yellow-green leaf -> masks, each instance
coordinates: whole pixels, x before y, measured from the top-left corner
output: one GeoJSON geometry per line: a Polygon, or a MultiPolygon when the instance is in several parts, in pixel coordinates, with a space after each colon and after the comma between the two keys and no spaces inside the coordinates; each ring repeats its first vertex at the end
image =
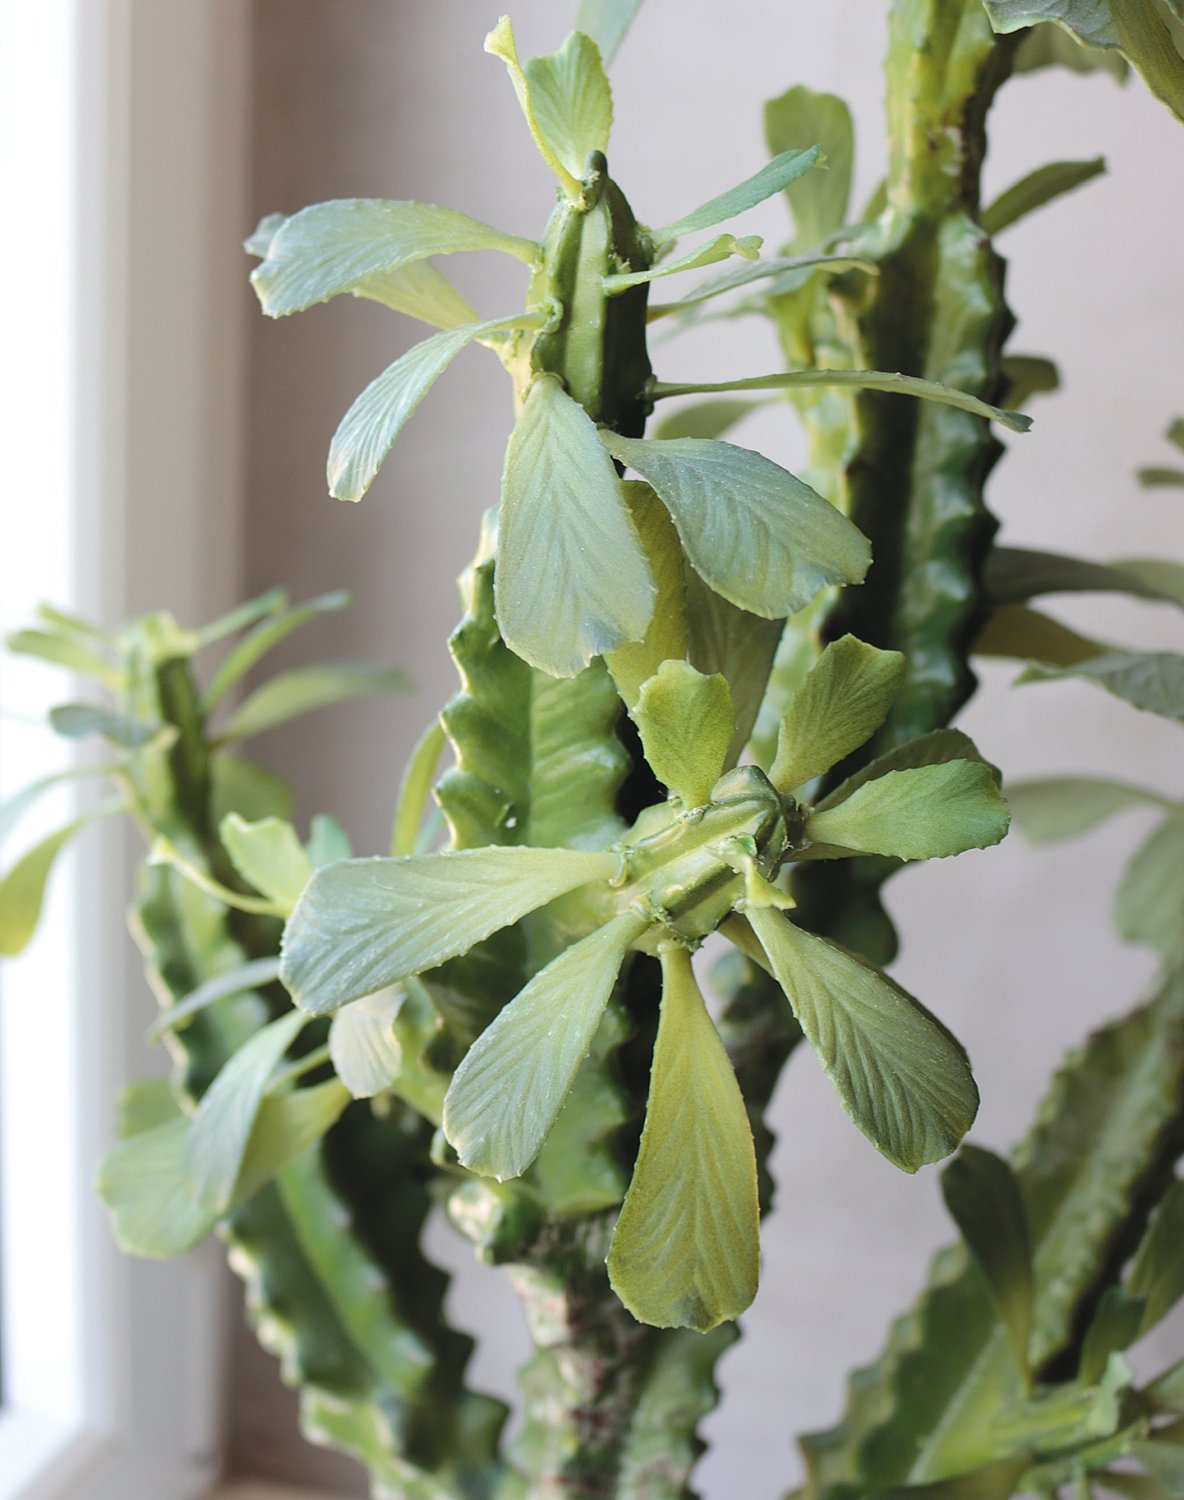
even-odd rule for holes
{"type": "Polygon", "coordinates": [[[977,761],[954,760],[943,764],[889,772],[860,785],[848,797],[807,818],[806,833],[813,842],[857,853],[878,854],[912,860],[945,857],[998,843],[1005,835],[1011,818],[988,765],[977,761]]]}
{"type": "Polygon", "coordinates": [[[719,674],[705,676],[683,661],[668,661],[643,685],[633,716],[639,728],[645,756],[658,779],[690,809],[707,804],[712,788],[723,772],[736,721],[727,680],[719,674]]]}
{"type": "Polygon", "coordinates": [[[571,34],[556,53],[529,59],[524,67],[539,128],[550,143],[558,159],[574,179],[583,179],[589,152],[607,152],[613,117],[611,92],[596,42],[577,31],[571,34]]]}
{"type": "Polygon", "coordinates": [[[626,708],[634,708],[643,683],[656,672],[664,661],[684,659],[688,649],[688,615],[683,550],[669,514],[649,485],[638,481],[623,482],[621,488],[656,587],[656,603],[643,639],[606,654],[605,661],[626,708]]]}

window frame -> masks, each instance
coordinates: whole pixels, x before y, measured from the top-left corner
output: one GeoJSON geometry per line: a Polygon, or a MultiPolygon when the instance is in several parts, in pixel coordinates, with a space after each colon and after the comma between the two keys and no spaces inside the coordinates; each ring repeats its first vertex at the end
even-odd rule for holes
{"type": "MultiPolygon", "coordinates": [[[[242,570],[239,540],[246,358],[241,241],[247,205],[250,8],[229,0],[0,0],[0,43],[9,58],[0,122],[4,190],[35,229],[8,267],[7,349],[25,349],[19,371],[9,364],[8,488],[0,498],[0,609],[6,629],[28,623],[29,608],[42,597],[108,624],[166,601],[182,621],[197,623],[236,601],[242,570]],[[19,452],[35,462],[34,483],[12,484],[19,452]],[[64,288],[57,301],[39,296],[42,285],[64,288]]],[[[54,873],[43,927],[26,956],[4,967],[0,1017],[0,1320],[4,1405],[0,1407],[0,1500],[199,1500],[219,1476],[228,1298],[222,1256],[210,1245],[171,1265],[130,1260],[117,1250],[93,1188],[95,1165],[112,1137],[115,1097],[131,1077],[153,1069],[142,1038],[151,1010],[124,920],[136,850],[127,824],[109,819],[88,830],[54,873]]],[[[37,714],[64,694],[60,672],[10,663],[2,676],[6,707],[37,714]]],[[[47,735],[5,732],[0,793],[47,771],[47,735]]],[[[84,790],[56,803],[51,827],[88,802],[84,790]]]]}

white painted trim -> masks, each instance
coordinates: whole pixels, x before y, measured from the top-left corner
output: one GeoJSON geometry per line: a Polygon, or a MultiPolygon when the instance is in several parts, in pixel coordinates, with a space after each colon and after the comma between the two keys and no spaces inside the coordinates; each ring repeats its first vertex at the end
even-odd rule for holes
{"type": "MultiPolygon", "coordinates": [[[[245,229],[250,7],[228,0],[0,0],[0,23],[24,28],[20,46],[4,50],[33,83],[9,160],[32,159],[16,197],[32,230],[23,245],[22,294],[4,321],[28,312],[36,331],[2,345],[29,351],[12,384],[30,398],[4,451],[23,452],[36,480],[22,506],[0,504],[0,584],[9,627],[26,623],[32,603],[43,597],[108,624],[166,603],[185,623],[199,623],[233,603],[239,592],[238,518],[242,467],[245,269],[238,246],[245,229]],[[47,414],[54,429],[48,442],[30,424],[47,414]]],[[[97,1161],[110,1140],[115,1095],[129,1078],[152,1069],[141,1038],[151,1010],[124,924],[134,848],[127,830],[113,824],[90,831],[55,879],[44,927],[28,956],[5,970],[0,1018],[0,1169],[5,1407],[0,1414],[0,1500],[195,1500],[207,1494],[219,1467],[226,1276],[215,1247],[168,1265],[131,1261],[116,1250],[91,1186],[97,1161]]],[[[64,679],[51,669],[4,670],[3,693],[37,711],[63,696],[64,679]]],[[[19,785],[30,773],[13,761],[7,728],[0,774],[19,785]]],[[[33,763],[51,751],[28,730],[33,763]]]]}

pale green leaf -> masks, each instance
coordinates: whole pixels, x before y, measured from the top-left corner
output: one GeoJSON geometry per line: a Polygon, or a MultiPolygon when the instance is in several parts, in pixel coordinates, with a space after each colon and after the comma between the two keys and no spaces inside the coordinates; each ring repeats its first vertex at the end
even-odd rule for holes
{"type": "MultiPolygon", "coordinates": [[[[565,162],[561,152],[544,127],[541,110],[537,108],[531,81],[520,61],[509,16],[502,16],[497,25],[486,37],[484,45],[485,51],[501,59],[505,64],[529,130],[541,157],[556,177],[568,199],[577,200],[581,197],[582,164],[573,172],[565,162]]],[[[555,101],[549,98],[547,110],[552,126],[554,122],[555,101]]],[[[611,99],[609,120],[611,124],[611,99]]]]}
{"type": "Polygon", "coordinates": [[[503,639],[520,657],[553,676],[572,677],[596,656],[643,639],[654,610],[655,587],[611,461],[589,416],[552,375],[534,381],[508,444],[503,478],[495,577],[496,615],[503,639]]]}
{"type": "Polygon", "coordinates": [[[766,139],[770,150],[780,154],[809,142],[817,142],[822,153],[821,167],[787,186],[786,194],[796,227],[795,244],[805,247],[818,244],[843,226],[846,218],[853,169],[854,131],[850,109],[840,97],[799,86],[766,103],[764,113],[766,139]]]}
{"type": "Polygon", "coordinates": [[[192,849],[183,848],[163,835],[158,835],[150,847],[147,862],[151,866],[167,866],[174,869],[195,888],[231,909],[255,915],[284,917],[284,909],[268,898],[247,895],[223,883],[210,874],[208,867],[192,849]]]}
{"type": "Polygon", "coordinates": [[[305,847],[307,857],[314,869],[349,858],[352,852],[348,835],[340,823],[330,815],[318,814],[311,819],[310,837],[305,847]]]}
{"type": "Polygon", "coordinates": [[[686,438],[712,439],[720,437],[752,412],[770,403],[765,402],[723,398],[690,404],[677,410],[659,423],[653,434],[659,440],[686,438]]]}
{"type": "Polygon", "coordinates": [[[633,1176],[615,1231],[607,1263],[612,1287],[629,1311],[642,1322],[657,1327],[689,1327],[703,1332],[737,1316],[754,1300],[759,1274],[759,1211],[755,1152],[745,1104],[731,1064],[698,990],[688,952],[670,945],[662,948],[663,996],[651,1071],[645,1124],[633,1176]]]}
{"type": "Polygon", "coordinates": [[[654,381],[650,389],[651,399],[658,400],[687,395],[736,392],[829,388],[870,390],[928,400],[974,414],[1018,432],[1027,432],[1032,420],[1024,414],[996,407],[954,387],[917,377],[891,372],[860,370],[839,370],[824,368],[800,370],[720,382],[678,383],[654,381]]]}
{"type": "Polygon", "coordinates": [[[817,164],[821,155],[817,146],[808,149],[787,151],[777,156],[753,176],[724,193],[713,198],[692,212],[653,232],[655,240],[662,242],[710,228],[742,213],[782,190],[817,164]]]}
{"type": "Polygon", "coordinates": [[[1129,558],[1119,560],[1113,565],[1127,575],[1136,577],[1159,597],[1172,599],[1184,608],[1184,563],[1176,562],[1166,558],[1129,558]]]}
{"type": "MultiPolygon", "coordinates": [[[[947,728],[927,733],[885,752],[853,773],[814,806],[818,813],[844,802],[858,788],[889,773],[962,761],[984,762],[972,740],[961,731],[947,728]]],[[[998,785],[1001,776],[992,766],[991,771],[998,785]]]]}
{"type": "Polygon", "coordinates": [[[191,991],[175,1004],[164,1010],[147,1034],[148,1042],[158,1042],[168,1032],[182,1026],[195,1015],[222,999],[247,994],[279,979],[279,957],[267,957],[251,961],[236,968],[214,976],[191,991]]]}
{"type": "Polygon", "coordinates": [[[1014,58],[1013,69],[1016,74],[1036,71],[1045,67],[1060,66],[1077,73],[1107,72],[1119,83],[1126,82],[1130,67],[1117,53],[1087,46],[1077,41],[1071,34],[1055,24],[1044,23],[1025,31],[1014,58]]]}
{"type": "Polygon", "coordinates": [[[401,671],[359,662],[342,662],[299,668],[282,674],[265,683],[236,708],[218,734],[218,743],[242,740],[275,727],[303,714],[356,697],[405,690],[408,678],[401,671]]]}
{"type": "Polygon", "coordinates": [[[576,30],[556,53],[529,59],[524,67],[538,124],[565,168],[578,180],[584,177],[589,153],[607,151],[613,116],[611,91],[595,41],[576,30]]]}
{"type": "Polygon", "coordinates": [[[1007,33],[1043,22],[1054,22],[1087,46],[1117,50],[1139,71],[1150,90],[1184,121],[1184,56],[1176,49],[1169,26],[1153,0],[985,0],[986,11],[996,31],[1007,33]]]}
{"type": "Polygon", "coordinates": [[[705,805],[717,780],[722,775],[736,724],[729,687],[723,675],[703,675],[684,661],[664,662],[656,674],[643,683],[633,717],[638,726],[646,759],[660,782],[673,792],[688,809],[705,805]]]}
{"type": "Polygon", "coordinates": [[[471,1046],[457,1070],[445,1100],[443,1126],[462,1163],[471,1170],[503,1181],[520,1175],[533,1162],[569,1094],[579,1068],[592,1043],[627,950],[648,924],[647,918],[626,912],[570,947],[538,973],[471,1046]]]}
{"type": "Polygon", "coordinates": [[[870,563],[870,545],[850,521],[802,481],[758,453],[721,442],[689,438],[663,441],[625,438],[604,431],[602,438],[611,453],[648,481],[670,511],[690,563],[709,586],[731,602],[764,618],[780,618],[805,606],[825,585],[861,581],[870,563]]]}
{"type": "Polygon", "coordinates": [[[134,1081],[121,1094],[118,1103],[119,1112],[118,1139],[124,1140],[148,1130],[170,1123],[183,1114],[169,1082],[161,1077],[134,1081]]]}
{"type": "Polygon", "coordinates": [[[889,772],[862,784],[847,797],[808,817],[805,832],[814,843],[851,852],[877,854],[911,860],[945,857],[998,843],[1006,833],[1011,818],[989,767],[978,761],[955,760],[942,764],[889,772]]]}
{"type": "Polygon", "coordinates": [[[1145,1299],[1145,1309],[1139,1325],[1139,1335],[1148,1332],[1164,1318],[1184,1296],[1184,1183],[1174,1180],[1161,1199],[1152,1223],[1140,1244],[1126,1281],[1126,1289],[1131,1297],[1145,1299]]]}
{"type": "Polygon", "coordinates": [[[261,259],[265,257],[276,234],[290,216],[279,212],[275,212],[262,217],[254,230],[243,242],[243,249],[249,254],[261,259]]]}
{"type": "Polygon", "coordinates": [[[198,650],[248,628],[262,620],[287,608],[288,598],[286,590],[277,586],[236,607],[220,618],[202,627],[197,633],[198,650]]]}
{"type": "Polygon", "coordinates": [[[291,911],[313,872],[313,866],[291,823],[273,817],[252,823],[233,813],[224,819],[219,828],[220,839],[236,870],[249,884],[287,912],[291,911]]]}
{"type": "Polygon", "coordinates": [[[413,346],[362,391],[342,420],[330,445],[326,475],[330,495],[337,499],[356,502],[366,493],[398,436],[435,381],[467,344],[509,329],[537,325],[540,319],[534,314],[478,323],[443,331],[413,346]]]}
{"type": "Polygon", "coordinates": [[[219,1215],[200,1207],[189,1190],[184,1169],[189,1120],[179,1117],[170,1122],[136,1134],[112,1148],[101,1161],[97,1182],[99,1194],[111,1215],[114,1238],[126,1253],[153,1258],[168,1258],[185,1253],[213,1229],[219,1215]]]}
{"type": "Polygon", "coordinates": [[[969,1128],[977,1111],[978,1095],[964,1050],[943,1026],[907,994],[866,961],[800,929],[774,908],[752,907],[748,916],[797,1017],[848,1113],[877,1149],[902,1169],[911,1172],[950,1153],[969,1128]]]}
{"type": "Polygon", "coordinates": [[[668,512],[648,485],[638,481],[623,482],[621,488],[656,588],[656,603],[643,639],[606,654],[605,663],[627,708],[633,710],[643,683],[656,672],[664,661],[684,659],[688,649],[687,583],[681,542],[668,512]]]}
{"type": "Polygon", "coordinates": [[[488,249],[502,251],[532,265],[539,247],[533,242],[505,234],[453,210],[413,202],[350,198],[310,206],[287,219],[270,240],[266,257],[250,277],[266,315],[284,316],[361,287],[371,278],[434,255],[488,249]]]}
{"type": "Polygon", "coordinates": [[[1038,844],[1071,838],[1087,832],[1117,813],[1132,807],[1165,804],[1157,794],[1132,785],[1096,778],[1074,776],[1037,779],[1008,783],[1007,798],[1016,826],[1030,842],[1038,844]]]}
{"type": "Polygon", "coordinates": [[[389,1088],[398,1075],[402,1061],[402,1053],[393,1028],[402,999],[401,993],[392,987],[372,995],[361,998],[339,1009],[333,1016],[329,1032],[329,1044],[333,1065],[339,1077],[354,1098],[370,1098],[389,1088]]]}
{"type": "Polygon", "coordinates": [[[789,702],[779,730],[776,757],[770,772],[771,783],[786,794],[837,764],[867,740],[880,727],[905,680],[906,660],[900,652],[879,650],[849,635],[827,646],[789,702]]]}
{"type": "Polygon", "coordinates": [[[1184,722],[1184,655],[1167,652],[1131,652],[1113,651],[1061,669],[1033,662],[1016,681],[1020,683],[1078,678],[1098,684],[1110,693],[1137,708],[1169,719],[1184,722]]]}
{"type": "Polygon", "coordinates": [[[1105,172],[1107,163],[1103,157],[1082,161],[1057,161],[1038,168],[1013,185],[982,211],[982,224],[987,233],[994,236],[1048,203],[1072,191],[1105,172]]]}
{"type": "Polygon", "coordinates": [[[249,759],[223,751],[212,757],[211,821],[216,826],[232,811],[250,820],[256,820],[272,816],[290,820],[293,809],[293,795],[290,787],[284,779],[249,759]]]}
{"type": "Polygon", "coordinates": [[[47,883],[57,857],[74,836],[94,820],[120,810],[126,805],[120,800],[111,800],[97,805],[41,841],[23,855],[0,879],[0,956],[12,957],[22,952],[33,936],[41,914],[47,883]]]}
{"type": "Polygon", "coordinates": [[[49,722],[55,732],[65,738],[75,739],[98,735],[125,749],[139,749],[149,744],[159,736],[175,738],[175,729],[156,723],[150,723],[83,703],[58,705],[49,711],[49,722]]]}
{"type": "MultiPolygon", "coordinates": [[[[874,261],[851,255],[819,253],[807,255],[772,258],[734,267],[710,277],[676,302],[665,304],[650,304],[646,321],[654,322],[673,315],[690,320],[702,305],[738,288],[762,281],[770,283],[763,290],[767,298],[804,287],[814,272],[832,274],[856,269],[875,276],[879,269],[874,261]]],[[[716,315],[724,317],[763,310],[757,303],[746,302],[735,305],[729,312],[716,315]]]]}
{"type": "Polygon", "coordinates": [[[273,1072],[308,1020],[306,1014],[293,1010],[259,1030],[231,1056],[202,1098],[190,1124],[184,1155],[184,1172],[198,1208],[220,1215],[232,1205],[249,1138],[273,1072]]]}
{"type": "Polygon", "coordinates": [[[366,278],[352,289],[353,295],[372,301],[441,329],[455,328],[480,321],[474,309],[437,267],[430,260],[417,260],[366,278]]]}
{"type": "Polygon", "coordinates": [[[736,764],[748,743],[766,691],[784,624],[780,619],[765,619],[740,609],[710,589],[692,570],[686,567],[687,631],[688,636],[687,655],[692,665],[705,674],[720,673],[729,684],[736,721],[733,738],[725,761],[726,769],[736,764]]]}
{"type": "Polygon", "coordinates": [[[1028,549],[996,547],[989,554],[984,570],[984,580],[990,599],[999,605],[1022,603],[1036,596],[1067,592],[1114,592],[1155,601],[1184,603],[1184,569],[1178,564],[1165,563],[1162,576],[1169,587],[1161,587],[1154,582],[1155,572],[1143,573],[1137,561],[1129,566],[1123,563],[1106,564],[1028,549]],[[1182,577],[1174,577],[1173,569],[1177,570],[1182,577]]]}
{"type": "Polygon", "coordinates": [[[105,765],[97,765],[65,769],[41,778],[18,791],[0,805],[0,846],[4,843],[28,810],[40,800],[42,796],[56,787],[71,781],[98,776],[107,776],[118,770],[119,766],[105,765]]]}
{"type": "Polygon", "coordinates": [[[241,680],[261,658],[301,625],[321,615],[341,611],[351,603],[350,595],[345,591],[337,591],[313,599],[304,604],[280,612],[268,611],[269,616],[227,654],[203,696],[203,709],[207,712],[218,702],[227,690],[241,680]]]}
{"type": "Polygon", "coordinates": [[[435,777],[440,757],[447,741],[443,722],[437,719],[432,722],[416,744],[406,765],[400,785],[396,815],[393,827],[391,849],[392,855],[407,855],[415,852],[418,835],[435,777]]]}
{"type": "Polygon", "coordinates": [[[612,60],[631,24],[641,7],[642,0],[581,0],[576,22],[576,29],[588,36],[595,42],[606,65],[612,60]]]}
{"type": "Polygon", "coordinates": [[[1049,616],[1021,605],[1004,605],[993,609],[980,631],[972,647],[974,654],[1020,660],[1034,660],[1052,665],[1069,667],[1103,654],[1107,649],[1104,644],[1083,636],[1049,616]]]}
{"type": "Polygon", "coordinates": [[[725,233],[676,259],[642,271],[611,274],[605,277],[602,283],[607,296],[617,295],[635,286],[645,284],[666,276],[711,265],[734,256],[739,256],[748,261],[757,261],[762,243],[760,236],[746,236],[738,238],[731,234],[725,233]]]}
{"type": "Polygon", "coordinates": [[[1011,1342],[1019,1370],[1027,1375],[1034,1294],[1033,1260],[1029,1227],[1018,1180],[1006,1161],[992,1152],[966,1144],[942,1174],[941,1183],[944,1200],[964,1240],[981,1269],[999,1317],[1011,1342]]]}
{"type": "Polygon", "coordinates": [[[1056,364],[1046,357],[1020,354],[1006,354],[1001,361],[1002,372],[1008,384],[1003,399],[1007,407],[1018,408],[1024,407],[1033,395],[1053,392],[1060,387],[1060,373],[1056,364]]]}
{"type": "Polygon", "coordinates": [[[620,859],[612,853],[497,846],[428,855],[347,860],[324,868],[313,876],[284,931],[281,978],[299,1004],[312,1014],[322,1014],[444,962],[566,892],[593,881],[611,880],[618,874],[620,859]]]}
{"type": "Polygon", "coordinates": [[[1159,1376],[1145,1391],[1145,1395],[1150,1398],[1155,1410],[1184,1415],[1184,1359],[1159,1376]]]}
{"type": "Polygon", "coordinates": [[[315,1086],[264,1099],[258,1111],[243,1160],[234,1196],[235,1205],[246,1201],[323,1137],[351,1102],[349,1090],[335,1078],[315,1086]]]}
{"type": "Polygon", "coordinates": [[[117,692],[123,688],[124,673],[80,640],[57,633],[27,629],[11,633],[5,640],[6,649],[15,654],[31,656],[66,668],[70,672],[96,679],[117,692]]]}
{"type": "Polygon", "coordinates": [[[1121,936],[1131,942],[1149,945],[1171,960],[1184,952],[1184,814],[1177,813],[1163,821],[1135,854],[1125,872],[1114,901],[1114,922],[1121,936]]]}

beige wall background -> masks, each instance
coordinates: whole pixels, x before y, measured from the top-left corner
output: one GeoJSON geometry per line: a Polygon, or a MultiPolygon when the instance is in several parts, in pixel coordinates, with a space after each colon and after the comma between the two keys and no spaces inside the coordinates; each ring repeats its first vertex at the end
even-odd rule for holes
{"type": "MultiPolygon", "coordinates": [[[[510,412],[506,381],[484,350],[464,354],[425,402],[365,502],[354,508],[327,499],[322,476],[330,436],[356,392],[419,335],[409,322],[369,304],[344,300],[277,324],[252,316],[247,564],[251,592],[284,581],[298,597],[348,585],[358,602],[300,650],[378,657],[405,665],[417,688],[398,702],[357,706],[262,747],[298,785],[303,813],[332,808],[351,828],[359,853],[384,852],[397,781],[409,745],[454,688],[444,641],[458,614],[454,580],[474,549],[480,513],[495,500],[510,412]]],[[[1063,367],[1064,395],[1038,404],[1034,434],[1015,440],[991,483],[1008,540],[1105,557],[1184,547],[1178,496],[1141,494],[1131,471],[1165,456],[1159,434],[1184,403],[1184,305],[1178,292],[1184,140],[1168,115],[1133,86],[1048,74],[1009,86],[997,111],[987,175],[993,193],[1046,160],[1106,154],[1112,174],[1006,234],[1015,350],[1055,355],[1063,367]]],[[[255,0],[253,212],[288,211],[328,197],[381,196],[435,200],[524,235],[540,232],[552,198],[501,67],[480,46],[501,8],[494,0],[255,0]]],[[[805,1049],[789,1068],[776,1102],[778,1207],[766,1231],[763,1289],[723,1367],[723,1394],[698,1482],[708,1499],[775,1497],[796,1470],[792,1434],[836,1419],[846,1370],[876,1353],[890,1318],[918,1289],[930,1251],[948,1236],[933,1170],[909,1180],[879,1158],[848,1123],[805,1049]]],[[[1142,830],[1138,817],[1057,852],[1032,853],[1019,842],[905,874],[892,887],[892,905],[906,937],[898,975],[954,1028],[972,1054],[984,1099],[976,1139],[1003,1148],[1024,1131],[1054,1063],[1094,1022],[1131,1004],[1151,970],[1143,955],[1121,948],[1108,930],[1108,893],[1142,830]]],[[[616,64],[613,169],[642,219],[662,223],[751,172],[763,159],[760,102],[798,81],[843,93],[857,108],[859,196],[872,189],[882,156],[879,62],[887,0],[730,0],[649,0],[616,64]]],[[[1182,794],[1177,733],[1081,687],[1010,689],[1011,669],[990,669],[964,724],[1012,776],[1065,769],[1125,775],[1182,794]]],[[[355,1469],[304,1447],[294,1435],[294,1401],[244,1333],[235,1372],[235,1459],[243,1470],[364,1494],[355,1469]]],[[[442,1225],[430,1247],[459,1272],[451,1303],[456,1321],[489,1335],[473,1365],[473,1382],[507,1395],[527,1340],[511,1293],[442,1225]]],[[[776,368],[772,335],[755,321],[659,351],[662,378],[722,378],[776,368]]],[[[1161,609],[1094,600],[1058,612],[1097,633],[1180,650],[1179,618],[1161,609]]],[[[448,267],[486,317],[515,309],[522,290],[521,267],[455,256],[448,267]]],[[[576,9],[568,0],[518,0],[513,16],[524,55],[558,46],[576,9]]],[[[747,427],[739,440],[791,465],[800,447],[788,413],[747,427]]],[[[774,244],[787,228],[777,203],[750,217],[774,244]]]]}

